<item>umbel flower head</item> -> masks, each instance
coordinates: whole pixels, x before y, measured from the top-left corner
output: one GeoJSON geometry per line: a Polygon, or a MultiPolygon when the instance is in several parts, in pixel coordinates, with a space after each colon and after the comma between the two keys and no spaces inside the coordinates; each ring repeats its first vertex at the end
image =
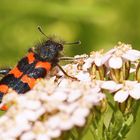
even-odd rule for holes
{"type": "MultiPolygon", "coordinates": [[[[125,112],[119,112],[119,108],[116,107],[116,104],[125,103],[131,98],[136,102],[140,97],[140,89],[139,78],[140,73],[139,67],[140,51],[133,50],[130,44],[118,43],[119,44],[105,54],[103,51],[93,52],[89,55],[84,54],[75,56],[73,63],[62,66],[66,73],[78,79],[76,80],[69,78],[56,68],[52,73],[48,74],[46,78],[38,81],[34,88],[26,94],[20,95],[12,91],[4,97],[2,104],[10,104],[11,106],[5,114],[0,117],[0,140],[37,140],[68,139],[72,137],[76,139],[82,139],[82,135],[85,134],[85,129],[91,129],[95,140],[100,137],[101,139],[103,135],[99,132],[104,132],[104,136],[109,140],[112,140],[114,137],[123,139],[126,135],[126,131],[123,131],[125,127],[129,127],[133,124],[133,119],[129,120],[129,125],[126,118],[130,119],[130,114],[134,117],[137,113],[122,114],[125,112]],[[113,105],[112,115],[106,120],[108,116],[107,112],[113,105]],[[116,128],[116,124],[118,119],[122,122],[116,128]],[[113,98],[109,98],[112,94],[113,98]],[[112,103],[111,107],[106,107],[110,105],[112,103]],[[112,133],[108,135],[110,132],[110,128],[112,133]],[[119,116],[121,118],[114,118],[119,116]],[[117,129],[117,135],[115,134],[117,129]]],[[[129,108],[131,108],[130,103],[129,108]]]]}
{"type": "Polygon", "coordinates": [[[126,44],[119,42],[117,46],[114,46],[116,47],[110,50],[110,51],[105,54],[105,57],[109,58],[107,64],[108,62],[108,65],[110,68],[117,69],[121,68],[123,66],[123,62],[128,61],[129,61],[133,62],[138,60],[139,58],[140,60],[140,51],[139,51],[132,49],[131,45],[130,44],[126,44]]]}
{"type": "Polygon", "coordinates": [[[90,82],[89,83],[69,80],[69,79],[62,78],[55,82],[56,76],[46,80],[39,81],[35,88],[26,94],[20,96],[15,93],[12,93],[4,97],[4,102],[12,102],[13,106],[9,109],[5,115],[0,118],[0,131],[1,139],[11,139],[9,138],[17,139],[19,136],[22,140],[26,140],[27,138],[44,140],[58,137],[61,135],[62,131],[66,131],[71,129],[75,126],[81,127],[85,125],[86,119],[90,112],[90,110],[93,106],[100,105],[101,101],[105,99],[105,95],[102,93],[98,84],[90,82]]]}

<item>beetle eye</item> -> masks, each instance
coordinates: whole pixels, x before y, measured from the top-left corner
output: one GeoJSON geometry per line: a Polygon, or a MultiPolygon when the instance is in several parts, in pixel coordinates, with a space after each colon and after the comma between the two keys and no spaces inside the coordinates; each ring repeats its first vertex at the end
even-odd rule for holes
{"type": "Polygon", "coordinates": [[[60,43],[58,46],[59,50],[63,50],[63,47],[60,43]]]}

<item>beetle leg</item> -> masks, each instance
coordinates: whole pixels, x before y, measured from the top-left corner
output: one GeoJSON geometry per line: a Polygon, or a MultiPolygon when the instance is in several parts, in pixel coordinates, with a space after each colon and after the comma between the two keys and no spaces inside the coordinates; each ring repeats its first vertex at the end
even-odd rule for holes
{"type": "Polygon", "coordinates": [[[0,69],[0,73],[1,75],[5,75],[8,74],[11,69],[12,68],[3,68],[5,69],[0,69]]]}
{"type": "Polygon", "coordinates": [[[59,67],[59,68],[64,74],[66,76],[74,80],[80,81],[75,77],[71,76],[67,74],[59,64],[56,65],[59,67]]]}

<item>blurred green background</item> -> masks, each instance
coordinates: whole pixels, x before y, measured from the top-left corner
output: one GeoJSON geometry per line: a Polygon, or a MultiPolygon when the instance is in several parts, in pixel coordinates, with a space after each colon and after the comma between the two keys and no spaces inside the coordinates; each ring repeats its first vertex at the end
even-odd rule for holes
{"type": "MultiPolygon", "coordinates": [[[[28,48],[31,47],[43,37],[38,31],[36,26],[40,25],[43,27],[44,31],[47,35],[57,35],[62,39],[69,42],[80,40],[82,42],[81,46],[65,46],[65,56],[72,56],[76,54],[88,53],[93,50],[98,50],[102,48],[106,50],[111,48],[119,41],[131,43],[133,47],[139,49],[140,43],[140,0],[0,0],[0,67],[8,66],[12,66],[26,53],[28,48]]],[[[140,119],[137,119],[137,121],[131,132],[128,135],[127,140],[140,140],[139,128],[140,130],[140,119]]],[[[137,118],[139,118],[140,114],[139,114],[137,118]]]]}

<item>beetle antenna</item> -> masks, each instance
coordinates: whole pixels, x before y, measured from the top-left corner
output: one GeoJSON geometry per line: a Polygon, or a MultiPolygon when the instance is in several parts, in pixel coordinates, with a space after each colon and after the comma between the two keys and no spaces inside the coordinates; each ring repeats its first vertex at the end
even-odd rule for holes
{"type": "Polygon", "coordinates": [[[48,37],[43,31],[41,27],[41,26],[36,27],[38,28],[39,32],[43,35],[48,38],[48,37]]]}
{"type": "Polygon", "coordinates": [[[81,41],[78,41],[74,42],[64,42],[64,45],[74,45],[72,44],[80,45],[81,43],[81,41]]]}

